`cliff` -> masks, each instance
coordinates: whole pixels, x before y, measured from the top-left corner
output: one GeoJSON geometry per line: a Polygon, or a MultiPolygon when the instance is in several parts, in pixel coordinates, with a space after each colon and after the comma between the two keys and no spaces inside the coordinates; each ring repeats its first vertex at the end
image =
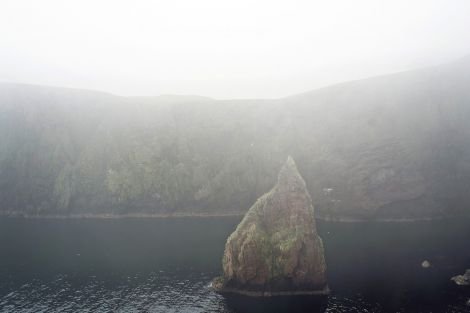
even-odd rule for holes
{"type": "Polygon", "coordinates": [[[470,59],[431,68],[411,71],[345,83],[282,99],[268,100],[216,100],[200,97],[123,97],[92,91],[10,84],[0,84],[0,215],[50,216],[111,215],[205,215],[244,214],[249,206],[275,184],[278,169],[290,153],[295,158],[315,202],[317,218],[339,220],[415,220],[470,215],[470,128],[468,124],[470,113],[470,59]]]}

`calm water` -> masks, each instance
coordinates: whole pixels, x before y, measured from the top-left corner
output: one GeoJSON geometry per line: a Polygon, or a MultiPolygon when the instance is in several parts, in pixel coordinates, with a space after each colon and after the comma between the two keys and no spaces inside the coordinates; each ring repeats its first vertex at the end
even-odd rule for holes
{"type": "Polygon", "coordinates": [[[249,302],[235,298],[228,299],[216,294],[208,287],[212,278],[220,274],[220,262],[226,237],[231,233],[238,222],[239,218],[210,218],[206,219],[165,219],[79,220],[42,220],[0,219],[0,312],[230,312],[234,313],[253,312],[278,312],[287,306],[290,313],[301,312],[470,312],[465,304],[470,295],[470,289],[454,286],[449,277],[461,273],[470,266],[470,221],[466,220],[395,224],[391,223],[319,223],[319,229],[325,245],[331,296],[326,299],[310,302],[293,299],[284,299],[279,302],[249,302]],[[433,266],[425,270],[421,267],[422,260],[429,260],[433,266]]]}

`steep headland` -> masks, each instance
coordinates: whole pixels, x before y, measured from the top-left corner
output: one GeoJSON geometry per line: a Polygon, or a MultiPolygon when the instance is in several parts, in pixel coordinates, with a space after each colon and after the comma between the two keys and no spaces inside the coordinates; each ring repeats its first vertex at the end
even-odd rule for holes
{"type": "Polygon", "coordinates": [[[470,62],[468,58],[446,65],[345,83],[286,98],[274,100],[217,100],[201,97],[122,97],[92,91],[10,84],[0,84],[0,214],[34,216],[119,216],[138,215],[148,216],[244,214],[247,207],[275,183],[278,168],[289,154],[295,158],[315,202],[317,218],[336,220],[404,220],[427,219],[466,215],[470,214],[470,128],[468,124],[470,113],[470,62]]]}

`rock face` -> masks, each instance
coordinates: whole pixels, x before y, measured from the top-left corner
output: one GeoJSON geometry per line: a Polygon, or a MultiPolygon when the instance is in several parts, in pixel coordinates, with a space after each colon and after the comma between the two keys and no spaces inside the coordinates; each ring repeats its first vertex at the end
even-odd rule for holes
{"type": "Polygon", "coordinates": [[[249,210],[237,228],[227,240],[223,261],[223,276],[214,280],[213,287],[220,292],[235,293],[256,296],[327,294],[328,290],[323,246],[321,238],[317,234],[311,197],[307,191],[305,182],[298,172],[296,165],[293,159],[289,157],[279,174],[277,183],[271,191],[259,198],[249,210]]]}
{"type": "Polygon", "coordinates": [[[469,286],[470,284],[470,269],[467,269],[465,273],[462,275],[458,275],[451,278],[457,285],[465,286],[469,286]]]}
{"type": "Polygon", "coordinates": [[[455,62],[431,68],[404,72],[343,83],[280,99],[220,100],[189,96],[123,97],[92,91],[0,83],[0,215],[26,216],[115,215],[227,215],[244,213],[257,198],[275,184],[279,163],[290,153],[295,156],[315,203],[315,218],[339,221],[407,221],[470,215],[470,126],[470,57],[455,62]]]}

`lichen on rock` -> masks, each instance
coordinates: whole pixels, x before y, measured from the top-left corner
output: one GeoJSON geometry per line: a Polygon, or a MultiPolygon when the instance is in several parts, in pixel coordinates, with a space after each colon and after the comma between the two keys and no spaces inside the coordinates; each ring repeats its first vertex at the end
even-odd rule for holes
{"type": "Polygon", "coordinates": [[[326,266],[322,241],[316,230],[313,205],[304,180],[300,175],[293,159],[289,157],[279,173],[278,182],[271,191],[260,197],[250,209],[236,229],[227,240],[223,260],[223,276],[214,280],[213,286],[218,292],[236,293],[257,296],[323,294],[329,293],[326,278],[326,266]]]}

